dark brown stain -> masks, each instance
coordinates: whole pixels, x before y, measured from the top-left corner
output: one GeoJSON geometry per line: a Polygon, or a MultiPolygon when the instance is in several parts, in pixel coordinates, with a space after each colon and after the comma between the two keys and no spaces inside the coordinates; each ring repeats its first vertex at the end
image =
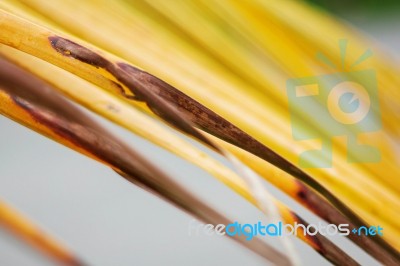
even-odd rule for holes
{"type": "Polygon", "coordinates": [[[303,201],[306,200],[306,194],[304,190],[302,189],[300,189],[296,194],[299,199],[303,201]]]}
{"type": "Polygon", "coordinates": [[[125,85],[133,94],[135,100],[145,102],[151,111],[160,117],[165,121],[174,127],[188,134],[201,141],[216,151],[221,152],[218,147],[213,144],[191,125],[188,121],[187,113],[181,112],[175,101],[171,101],[163,98],[163,88],[156,86],[145,79],[142,79],[142,75],[148,74],[124,63],[119,63],[115,65],[110,65],[106,70],[116,77],[118,81],[125,85]]]}
{"type": "Polygon", "coordinates": [[[82,62],[89,64],[98,68],[105,68],[108,63],[109,62],[96,53],[76,43],[66,39],[56,36],[50,36],[49,39],[52,47],[59,53],[65,56],[74,58],[82,62]]]}
{"type": "MultiPolygon", "coordinates": [[[[317,247],[316,251],[320,253],[323,252],[323,248],[322,244],[319,240],[318,237],[309,235],[306,234],[305,236],[308,240],[312,242],[315,247],[317,247]]],[[[294,212],[290,211],[291,214],[295,221],[299,224],[301,224],[305,226],[306,228],[309,224],[307,222],[294,212]]]]}

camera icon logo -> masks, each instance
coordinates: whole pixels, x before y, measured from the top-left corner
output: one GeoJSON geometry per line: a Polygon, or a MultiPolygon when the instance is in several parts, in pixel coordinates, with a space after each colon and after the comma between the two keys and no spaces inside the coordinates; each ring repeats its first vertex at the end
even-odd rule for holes
{"type": "Polygon", "coordinates": [[[345,124],[354,124],[360,122],[368,113],[370,109],[371,105],[369,94],[363,86],[355,82],[345,81],[336,85],[330,92],[328,96],[327,103],[328,110],[332,117],[340,123],[345,124]]]}
{"type": "Polygon", "coordinates": [[[359,143],[358,136],[362,133],[375,132],[381,129],[376,72],[372,69],[358,71],[340,72],[318,76],[289,79],[287,83],[287,90],[293,137],[296,140],[321,140],[322,148],[305,151],[299,155],[299,166],[305,168],[310,167],[323,168],[332,167],[332,137],[343,136],[347,137],[347,161],[353,163],[366,163],[377,162],[381,160],[380,151],[374,146],[359,143]]]}

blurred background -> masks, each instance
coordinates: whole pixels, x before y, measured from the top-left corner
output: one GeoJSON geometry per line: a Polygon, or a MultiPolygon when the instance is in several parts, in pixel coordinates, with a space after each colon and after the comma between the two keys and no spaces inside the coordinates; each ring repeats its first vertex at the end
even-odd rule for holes
{"type": "Polygon", "coordinates": [[[395,57],[397,61],[400,59],[400,37],[399,33],[400,23],[400,1],[394,0],[356,0],[352,1],[340,0],[336,1],[322,0],[307,0],[307,2],[315,7],[326,11],[344,20],[362,30],[368,35],[379,42],[384,50],[385,50],[391,55],[395,57]]]}
{"type": "MultiPolygon", "coordinates": [[[[264,261],[227,238],[202,235],[198,236],[189,235],[189,225],[193,219],[188,215],[150,194],[132,185],[107,168],[91,160],[41,136],[1,116],[0,123],[0,197],[36,222],[63,242],[91,265],[264,265],[264,261]]],[[[141,149],[149,159],[153,160],[204,199],[216,205],[219,209],[232,218],[244,223],[252,223],[264,220],[260,212],[247,203],[206,173],[171,154],[106,122],[102,121],[108,128],[122,137],[132,146],[141,149]]],[[[361,29],[380,43],[381,47],[395,58],[400,59],[400,2],[395,0],[377,1],[345,1],[309,0],[310,4],[333,13],[361,29]]],[[[0,227],[0,265],[55,265],[50,261],[0,227]]],[[[302,259],[303,265],[330,265],[310,248],[302,244],[299,240],[292,238],[302,259]]],[[[379,265],[369,256],[346,240],[337,237],[332,239],[364,265],[379,265]]],[[[270,191],[285,203],[299,210],[299,214],[311,223],[317,223],[319,220],[287,197],[266,183],[270,191]]],[[[277,246],[277,240],[269,237],[267,241],[277,246]]]]}

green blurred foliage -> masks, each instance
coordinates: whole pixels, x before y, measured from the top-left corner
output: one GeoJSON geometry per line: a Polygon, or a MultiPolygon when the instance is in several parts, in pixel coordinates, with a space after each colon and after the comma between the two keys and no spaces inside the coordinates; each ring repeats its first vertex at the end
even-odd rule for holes
{"type": "Polygon", "coordinates": [[[331,12],[342,14],[350,13],[354,12],[359,13],[373,13],[378,15],[383,14],[389,11],[394,12],[400,13],[400,0],[335,0],[337,1],[329,0],[307,0],[307,1],[331,12]]]}

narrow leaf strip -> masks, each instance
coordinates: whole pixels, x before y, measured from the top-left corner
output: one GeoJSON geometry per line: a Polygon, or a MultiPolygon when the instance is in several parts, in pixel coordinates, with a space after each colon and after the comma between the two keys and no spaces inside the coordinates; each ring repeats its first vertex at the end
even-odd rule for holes
{"type": "Polygon", "coordinates": [[[81,260],[74,255],[71,251],[67,249],[47,233],[42,230],[35,225],[25,217],[12,208],[7,204],[1,201],[0,202],[0,225],[5,227],[11,231],[16,235],[38,249],[43,252],[54,260],[63,265],[74,266],[81,266],[85,265],[81,260]]]}

